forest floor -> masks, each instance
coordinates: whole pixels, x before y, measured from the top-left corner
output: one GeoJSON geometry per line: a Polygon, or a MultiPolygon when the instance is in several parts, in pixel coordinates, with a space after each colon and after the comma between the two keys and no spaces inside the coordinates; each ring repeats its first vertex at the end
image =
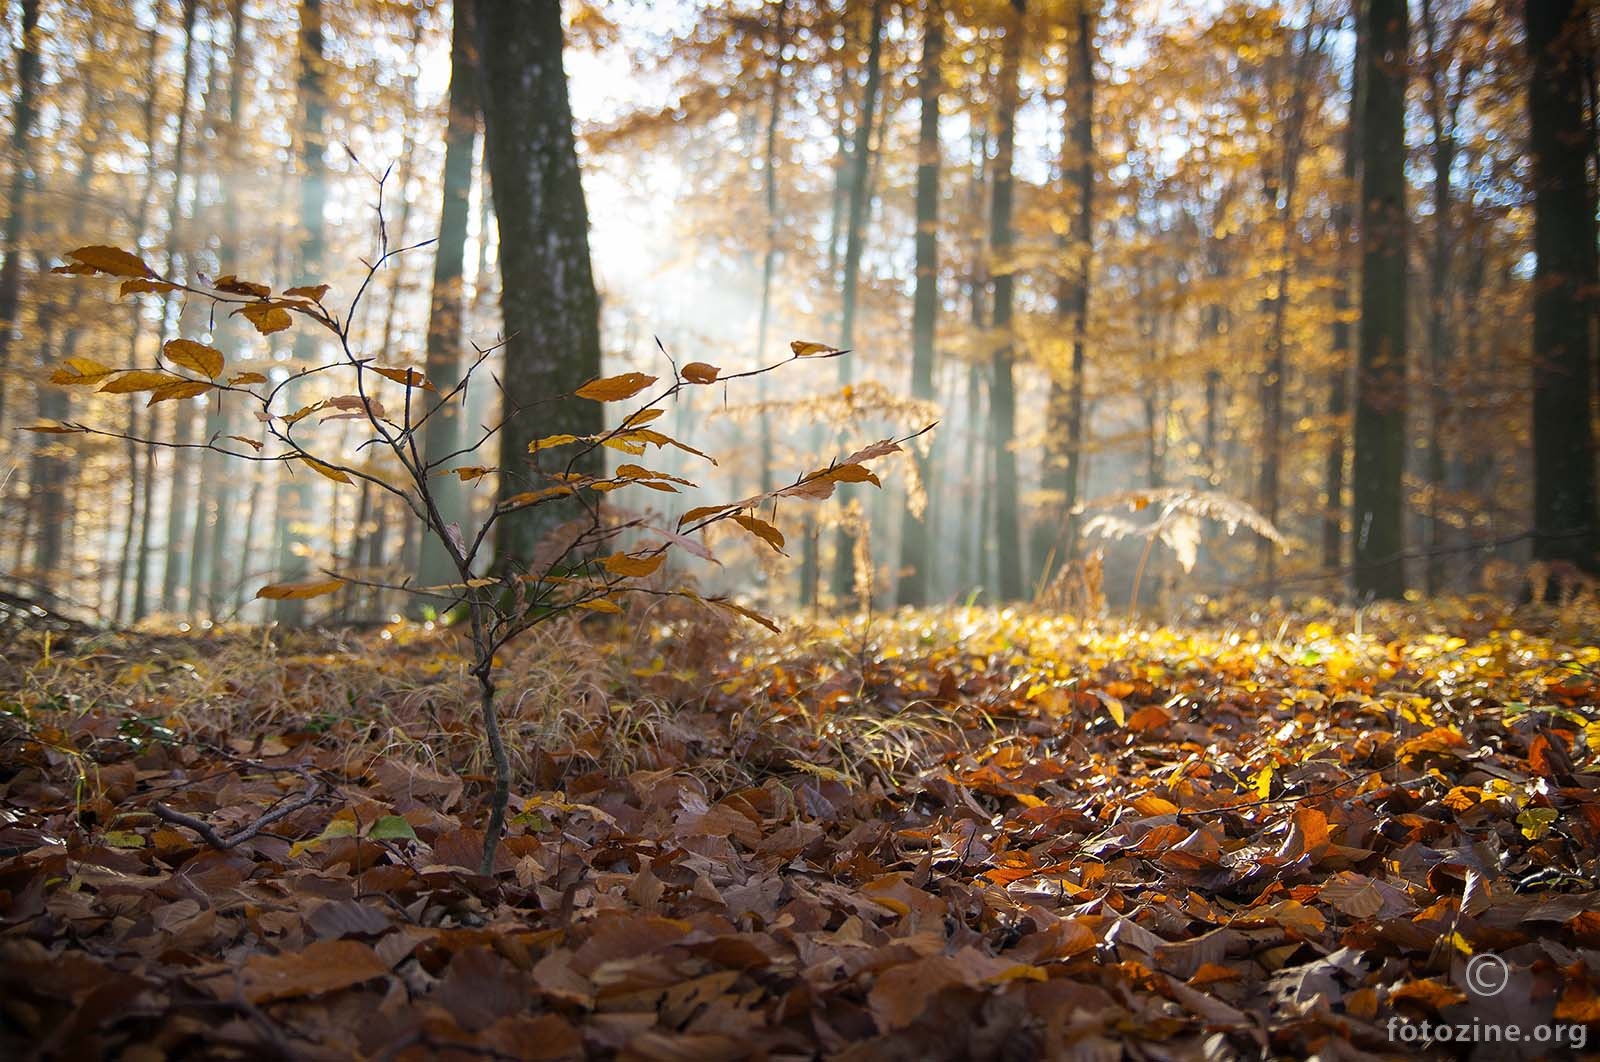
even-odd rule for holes
{"type": "Polygon", "coordinates": [[[779,637],[719,626],[686,611],[545,627],[503,660],[501,684],[520,778],[493,876],[477,874],[487,779],[464,660],[454,634],[411,626],[266,640],[260,632],[58,635],[0,626],[0,1054],[6,1057],[516,1059],[963,1058],[1566,1057],[1600,1025],[1600,614],[1462,600],[1318,614],[1219,615],[1173,628],[957,609],[794,626],[779,637]],[[230,837],[276,806],[304,805],[227,850],[152,812],[157,801],[230,837]]]}

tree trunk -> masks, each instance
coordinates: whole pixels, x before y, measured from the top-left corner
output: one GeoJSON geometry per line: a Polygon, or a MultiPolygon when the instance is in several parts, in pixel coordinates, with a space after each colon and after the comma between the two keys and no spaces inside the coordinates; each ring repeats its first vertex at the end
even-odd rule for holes
{"type": "Polygon", "coordinates": [[[5,400],[9,385],[4,379],[10,365],[10,346],[16,326],[20,295],[22,234],[27,225],[27,194],[32,173],[31,143],[40,70],[38,18],[40,10],[39,0],[20,0],[19,43],[16,62],[17,87],[12,120],[12,170],[7,190],[3,261],[0,265],[0,425],[5,424],[5,400]]]}
{"type": "MultiPolygon", "coordinates": [[[[187,233],[183,209],[184,184],[188,178],[189,114],[192,100],[195,59],[195,27],[199,0],[182,0],[184,39],[180,101],[173,164],[173,181],[166,261],[168,275],[175,275],[177,261],[182,260],[187,279],[194,280],[194,259],[183,246],[187,233]]],[[[161,611],[169,614],[178,611],[178,598],[187,566],[184,562],[190,548],[188,522],[191,512],[190,476],[193,464],[191,449],[172,450],[160,604],[161,611]]],[[[174,402],[172,441],[181,445],[192,441],[195,412],[193,402],[174,402]]],[[[163,319],[163,343],[184,316],[181,307],[177,314],[167,313],[163,319]]]]}
{"type": "MultiPolygon", "coordinates": [[[[429,415],[422,428],[424,457],[431,471],[441,471],[450,464],[450,456],[463,446],[461,397],[439,406],[436,398],[448,395],[460,384],[463,372],[462,355],[465,251],[474,148],[478,127],[477,64],[472,0],[456,0],[453,17],[450,86],[439,235],[435,260],[428,329],[426,374],[438,391],[430,394],[429,415]]],[[[430,534],[422,540],[418,580],[424,587],[457,581],[457,571],[443,544],[430,534]]],[[[463,485],[456,476],[438,475],[429,480],[442,519],[462,526],[467,518],[463,485]]]]}
{"type": "Polygon", "coordinates": [[[1018,600],[1024,595],[1019,516],[1020,503],[1015,452],[1011,447],[1015,436],[1016,394],[1013,373],[1014,349],[1011,333],[1014,283],[1013,265],[1009,260],[1012,248],[1013,163],[1025,0],[1012,0],[1010,14],[1005,25],[997,121],[997,141],[989,246],[999,274],[994,279],[994,304],[992,322],[999,344],[993,354],[990,399],[990,418],[994,466],[995,535],[998,597],[1002,601],[1018,600]]]}
{"type": "MultiPolygon", "coordinates": [[[[1295,210],[1306,107],[1306,85],[1315,53],[1311,41],[1310,21],[1303,31],[1298,52],[1293,53],[1289,111],[1282,136],[1283,152],[1278,175],[1267,186],[1269,201],[1281,201],[1279,258],[1271,304],[1267,367],[1261,381],[1264,444],[1258,486],[1262,516],[1275,525],[1279,522],[1283,423],[1283,399],[1288,366],[1285,348],[1285,336],[1289,290],[1294,254],[1295,210]]],[[[1277,544],[1261,537],[1258,541],[1258,565],[1264,576],[1265,591],[1270,594],[1276,589],[1277,544]]]]}
{"type": "MultiPolygon", "coordinates": [[[[913,398],[930,401],[935,397],[935,338],[938,303],[938,209],[940,153],[939,107],[941,84],[940,63],[944,45],[944,10],[940,0],[930,0],[927,6],[919,80],[920,121],[916,196],[915,277],[912,330],[913,355],[911,389],[913,398]]],[[[929,601],[929,529],[935,502],[929,488],[932,476],[931,462],[916,452],[925,502],[921,515],[914,514],[908,504],[903,517],[897,597],[901,605],[922,606],[929,601]]]]}
{"type": "MultiPolygon", "coordinates": [[[[842,287],[842,303],[839,348],[853,348],[857,309],[860,267],[869,199],[869,178],[873,127],[881,83],[881,59],[885,0],[873,0],[862,105],[854,134],[849,187],[849,205],[842,287]]],[[[848,512],[842,512],[843,521],[836,535],[831,591],[836,603],[841,605],[851,597],[856,581],[854,536],[848,526],[848,512]]],[[[853,380],[853,360],[848,357],[839,360],[839,382],[842,388],[853,380]]],[[[841,510],[846,510],[857,492],[841,486],[837,494],[841,510]]]]}
{"type": "Polygon", "coordinates": [[[1063,145],[1062,174],[1072,193],[1071,216],[1065,242],[1068,262],[1057,295],[1057,319],[1072,338],[1066,384],[1053,375],[1049,391],[1042,485],[1051,500],[1041,522],[1035,550],[1041,565],[1038,586],[1048,585],[1056,567],[1076,551],[1076,518],[1072,513],[1080,501],[1083,461],[1086,350],[1093,243],[1093,196],[1095,156],[1093,133],[1096,0],[1078,0],[1066,78],[1067,130],[1063,145]]]}
{"type": "MultiPolygon", "coordinates": [[[[590,264],[587,217],[562,58],[563,35],[559,5],[551,3],[487,3],[477,13],[487,157],[500,236],[501,305],[507,336],[504,376],[505,421],[501,433],[500,498],[527,490],[528,445],[536,438],[555,433],[592,434],[603,428],[601,404],[578,399],[556,400],[599,374],[601,360],[597,297],[590,264]],[[542,401],[537,418],[527,412],[542,401]]],[[[518,566],[530,562],[537,544],[551,528],[581,512],[572,504],[523,509],[502,519],[497,528],[498,564],[518,566]]],[[[572,467],[578,473],[599,473],[604,460],[594,451],[572,467]]]]}
{"type": "MultiPolygon", "coordinates": [[[[780,221],[776,172],[777,158],[776,144],[782,97],[784,53],[787,43],[785,20],[788,0],[779,0],[775,21],[771,79],[764,144],[763,186],[766,212],[766,227],[756,347],[754,364],[758,367],[766,363],[771,318],[772,294],[778,251],[777,241],[780,221]]],[[[759,419],[758,486],[761,494],[767,494],[774,490],[772,417],[764,414],[759,419]]],[[[768,398],[767,375],[756,377],[758,404],[764,405],[768,398]]]]}
{"type": "MultiPolygon", "coordinates": [[[[323,273],[325,248],[324,211],[327,196],[325,155],[327,98],[322,0],[300,0],[298,103],[300,108],[300,224],[302,235],[299,257],[301,283],[317,283],[323,273]]],[[[280,531],[276,578],[282,581],[302,580],[308,575],[313,491],[305,469],[296,469],[293,476],[285,465],[276,490],[276,520],[280,531]]],[[[293,364],[308,367],[318,355],[319,343],[309,327],[301,327],[295,331],[293,364]]],[[[279,600],[274,611],[277,622],[290,627],[303,625],[307,614],[304,600],[279,600]]]]}
{"type": "Polygon", "coordinates": [[[1591,399],[1590,328],[1596,252],[1586,175],[1586,134],[1583,107],[1584,8],[1573,0],[1537,0],[1526,5],[1526,31],[1533,69],[1529,87],[1530,147],[1533,159],[1536,264],[1533,332],[1534,556],[1542,561],[1568,561],[1584,571],[1596,572],[1597,529],[1591,399]]]}
{"type": "Polygon", "coordinates": [[[1408,43],[1407,0],[1369,0],[1367,11],[1366,89],[1363,104],[1362,200],[1361,204],[1362,294],[1354,437],[1354,480],[1355,588],[1358,594],[1397,599],[1404,594],[1403,530],[1404,504],[1402,477],[1405,458],[1406,384],[1406,241],[1404,116],[1408,43]]]}
{"type": "Polygon", "coordinates": [[[1327,378],[1330,439],[1324,461],[1325,506],[1322,523],[1322,566],[1327,573],[1342,573],[1345,563],[1343,531],[1346,486],[1345,481],[1350,391],[1350,377],[1353,331],[1347,318],[1352,305],[1349,277],[1353,273],[1352,200],[1358,198],[1364,100],[1366,33],[1365,18],[1354,19],[1356,32],[1349,111],[1346,125],[1342,172],[1347,191],[1335,201],[1331,217],[1337,248],[1337,277],[1331,300],[1335,314],[1331,335],[1332,356],[1335,363],[1327,378]]]}

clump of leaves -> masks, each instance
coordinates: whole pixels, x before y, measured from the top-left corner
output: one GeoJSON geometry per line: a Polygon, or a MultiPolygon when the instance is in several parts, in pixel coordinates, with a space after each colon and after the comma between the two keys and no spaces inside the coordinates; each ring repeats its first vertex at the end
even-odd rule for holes
{"type": "MultiPolygon", "coordinates": [[[[600,503],[600,495],[632,486],[674,493],[692,481],[627,461],[609,472],[579,472],[580,460],[604,447],[641,459],[652,449],[672,447],[705,460],[712,458],[651,426],[683,388],[754,377],[803,359],[831,358],[849,353],[816,342],[794,341],[789,359],[753,370],[728,374],[704,361],[672,366],[670,381],[638,371],[589,381],[561,401],[624,403],[648,394],[614,428],[588,435],[558,435],[537,439],[528,447],[534,458],[558,450],[572,455],[559,472],[534,467],[535,488],[503,498],[476,527],[463,528],[444,514],[433,481],[449,472],[466,481],[509,470],[485,466],[446,468],[463,454],[430,462],[419,439],[423,427],[446,403],[463,402],[474,374],[496,348],[481,348],[458,384],[443,395],[414,367],[375,364],[352,346],[352,327],[365,283],[342,316],[328,306],[328,284],[296,286],[275,295],[268,285],[230,275],[202,284],[163,276],[136,254],[109,246],[84,246],[68,253],[58,273],[118,278],[123,296],[157,292],[202,298],[247,320],[264,336],[292,327],[297,319],[332,334],[338,357],[290,372],[276,383],[257,371],[229,372],[226,355],[214,346],[184,338],[167,341],[155,366],[110,366],[85,358],[70,358],[49,376],[50,383],[114,394],[147,394],[149,403],[232,398],[251,406],[263,436],[229,435],[207,441],[204,447],[237,460],[305,468],[337,485],[364,484],[395,496],[442,546],[456,572],[456,582],[426,587],[388,586],[347,572],[325,569],[317,577],[263,586],[256,596],[271,600],[307,600],[341,592],[353,584],[424,593],[444,611],[463,612],[474,652],[469,670],[478,685],[482,728],[493,762],[493,794],[483,838],[481,869],[489,874],[504,824],[512,777],[496,693],[496,654],[521,634],[571,610],[618,613],[627,594],[676,595],[726,610],[775,629],[771,620],[726,597],[702,598],[687,586],[662,588],[648,583],[674,548],[708,556],[693,536],[718,523],[733,523],[781,553],[786,538],[763,510],[784,499],[825,500],[840,483],[881,482],[867,462],[897,451],[907,438],[882,440],[801,476],[787,485],[742,499],[690,508],[672,532],[650,526],[641,518],[614,517],[600,503]],[[500,558],[493,575],[480,575],[492,530],[504,517],[530,509],[576,503],[582,515],[557,527],[530,558],[500,558]],[[389,455],[401,471],[397,481],[307,435],[329,420],[354,421],[369,434],[360,443],[389,455]],[[312,375],[340,381],[333,395],[289,409],[292,386],[312,375]],[[390,384],[402,388],[399,400],[383,397],[390,384]],[[648,531],[646,544],[624,544],[648,531]]],[[[76,422],[34,425],[33,432],[88,434],[127,439],[120,433],[76,422]]],[[[227,840],[196,820],[156,804],[168,821],[196,830],[220,848],[227,840]]],[[[464,453],[471,453],[497,433],[492,428],[464,453]]],[[[138,439],[151,446],[183,446],[166,440],[138,439]]],[[[369,269],[368,280],[391,254],[386,251],[369,269]]]]}

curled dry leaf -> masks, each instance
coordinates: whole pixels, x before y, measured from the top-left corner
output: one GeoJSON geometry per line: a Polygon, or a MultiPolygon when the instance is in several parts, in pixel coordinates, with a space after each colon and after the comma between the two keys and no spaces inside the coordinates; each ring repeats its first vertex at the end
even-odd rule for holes
{"type": "Polygon", "coordinates": [[[701,362],[691,362],[682,367],[681,375],[687,383],[703,385],[715,382],[721,370],[716,366],[701,362]]]}

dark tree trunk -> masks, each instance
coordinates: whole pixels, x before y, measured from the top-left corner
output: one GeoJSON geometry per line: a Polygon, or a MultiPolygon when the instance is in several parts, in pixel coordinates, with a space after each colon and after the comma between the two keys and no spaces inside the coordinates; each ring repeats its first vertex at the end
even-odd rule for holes
{"type": "MultiPolygon", "coordinates": [[[[485,3],[477,13],[487,165],[492,179],[500,239],[501,304],[506,334],[500,496],[504,498],[528,489],[529,444],[537,438],[554,433],[593,434],[603,427],[601,404],[576,399],[556,400],[599,374],[601,360],[597,296],[590,264],[587,217],[562,57],[563,33],[558,3],[485,3]]],[[[526,508],[501,520],[497,528],[498,564],[520,566],[529,562],[539,541],[557,524],[576,515],[573,505],[526,508]]],[[[599,473],[603,459],[597,451],[573,467],[579,473],[599,473]]]]}
{"type": "MultiPolygon", "coordinates": [[[[12,171],[7,189],[3,260],[0,264],[0,378],[9,370],[11,343],[15,329],[20,295],[22,234],[27,225],[27,194],[32,174],[31,138],[36,109],[35,103],[40,71],[38,19],[40,8],[39,0],[20,0],[20,41],[16,61],[17,88],[12,118],[12,171]]],[[[0,386],[0,424],[4,424],[7,386],[0,386]]]]}
{"type": "MultiPolygon", "coordinates": [[[[477,64],[472,0],[456,0],[453,16],[450,89],[439,234],[434,270],[427,341],[426,375],[438,390],[429,397],[448,395],[462,380],[465,251],[474,151],[478,123],[477,64]]],[[[458,398],[437,409],[423,425],[424,457],[431,469],[448,467],[450,456],[463,446],[462,416],[463,404],[458,398]]],[[[436,536],[428,535],[422,541],[418,579],[423,586],[454,582],[458,576],[450,556],[436,536]]],[[[447,522],[464,523],[466,516],[465,498],[459,478],[440,474],[429,479],[440,514],[447,522]]]]}
{"type": "Polygon", "coordinates": [[[1530,147],[1533,156],[1536,254],[1533,340],[1534,556],[1542,561],[1567,561],[1586,571],[1596,571],[1597,532],[1590,348],[1596,249],[1586,172],[1587,135],[1583,105],[1584,6],[1573,0],[1530,0],[1526,7],[1527,42],[1533,66],[1529,87],[1530,147]]]}
{"type": "Polygon", "coordinates": [[[1407,0],[1369,0],[1367,11],[1361,196],[1362,294],[1354,435],[1354,484],[1355,588],[1358,594],[1398,599],[1405,591],[1403,542],[1406,393],[1406,241],[1404,117],[1408,42],[1407,0]]]}
{"type": "MultiPolygon", "coordinates": [[[[302,234],[299,258],[301,283],[317,283],[323,271],[325,247],[324,212],[326,201],[326,129],[327,93],[323,23],[321,0],[300,0],[298,97],[301,116],[299,133],[302,166],[300,177],[300,223],[302,234]]],[[[276,518],[279,530],[277,578],[286,582],[305,578],[310,569],[307,554],[311,545],[307,528],[312,516],[313,491],[306,470],[298,467],[291,476],[286,465],[277,487],[276,518]]],[[[304,368],[317,356],[318,343],[310,328],[298,328],[295,333],[293,362],[304,368]]],[[[280,600],[275,610],[276,621],[290,627],[304,625],[306,610],[304,600],[280,600]]]]}
{"type": "MultiPolygon", "coordinates": [[[[938,304],[938,208],[940,153],[939,106],[941,87],[940,63],[944,45],[944,10],[939,0],[931,0],[926,9],[923,47],[919,77],[920,124],[916,198],[915,277],[912,330],[913,355],[911,389],[914,398],[930,401],[935,397],[935,335],[938,304]]],[[[928,488],[932,477],[931,463],[917,452],[925,503],[921,516],[912,513],[908,505],[903,515],[898,600],[901,605],[923,606],[929,600],[929,530],[935,502],[928,488]]]]}
{"type": "MultiPolygon", "coordinates": [[[[853,348],[857,312],[860,267],[868,210],[872,136],[881,81],[881,58],[885,0],[873,0],[867,62],[862,106],[854,134],[849,187],[849,209],[843,270],[841,318],[839,348],[853,348]]],[[[831,591],[836,603],[841,604],[851,597],[856,582],[855,539],[848,526],[849,516],[846,512],[836,537],[831,591]]],[[[853,360],[848,357],[839,360],[839,381],[842,386],[850,384],[853,377],[853,360]]],[[[838,493],[840,507],[848,505],[855,490],[841,489],[838,493]]]]}
{"type": "Polygon", "coordinates": [[[999,270],[994,282],[993,324],[999,345],[993,353],[990,414],[994,469],[995,539],[998,595],[1001,601],[1014,601],[1024,596],[1019,515],[1020,503],[1015,452],[1011,447],[1015,437],[1016,393],[1013,377],[1014,347],[1010,332],[1012,325],[1014,274],[1009,258],[1012,248],[1013,163],[1025,0],[1012,0],[1010,14],[1006,22],[999,90],[997,140],[990,234],[990,248],[999,270]]]}

